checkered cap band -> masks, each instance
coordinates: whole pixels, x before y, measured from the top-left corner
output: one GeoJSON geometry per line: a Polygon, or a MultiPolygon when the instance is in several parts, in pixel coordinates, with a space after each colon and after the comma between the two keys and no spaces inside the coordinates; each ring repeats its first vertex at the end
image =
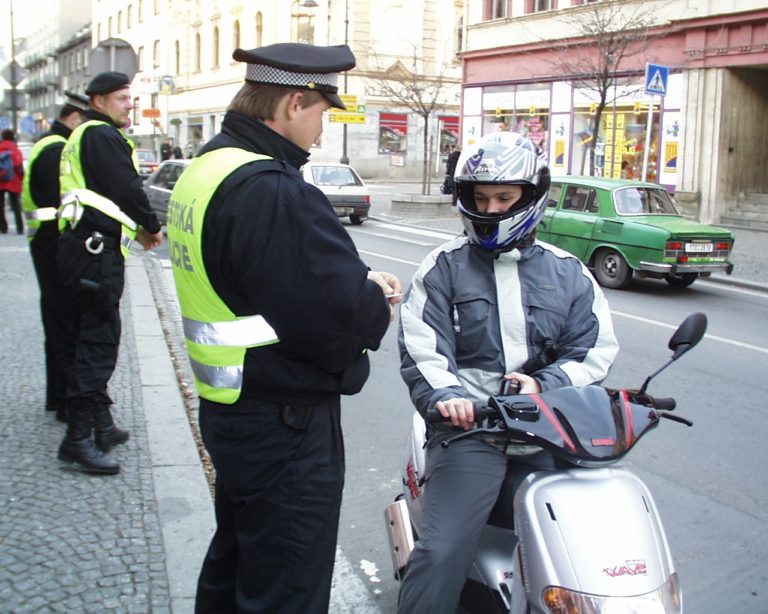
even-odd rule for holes
{"type": "Polygon", "coordinates": [[[256,82],[287,86],[293,86],[304,89],[308,88],[310,82],[318,85],[325,86],[318,89],[334,93],[339,90],[337,86],[338,78],[338,73],[300,73],[283,70],[271,66],[260,64],[248,64],[246,72],[246,80],[256,82]]]}

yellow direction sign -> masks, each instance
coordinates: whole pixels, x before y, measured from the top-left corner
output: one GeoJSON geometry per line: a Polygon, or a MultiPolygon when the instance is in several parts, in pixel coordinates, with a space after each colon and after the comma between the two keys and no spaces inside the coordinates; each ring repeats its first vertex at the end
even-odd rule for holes
{"type": "Polygon", "coordinates": [[[333,123],[365,123],[366,116],[362,113],[350,113],[341,111],[343,112],[329,113],[329,121],[333,123]]]}

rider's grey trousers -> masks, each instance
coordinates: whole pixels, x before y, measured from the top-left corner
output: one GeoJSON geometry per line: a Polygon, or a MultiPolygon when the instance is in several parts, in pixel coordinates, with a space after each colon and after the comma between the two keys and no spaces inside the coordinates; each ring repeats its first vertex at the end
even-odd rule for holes
{"type": "Polygon", "coordinates": [[[443,614],[455,612],[461,591],[471,566],[483,528],[496,501],[509,465],[519,481],[533,469],[529,465],[512,460],[497,448],[478,439],[467,439],[453,443],[446,449],[438,444],[445,436],[439,435],[429,439],[425,473],[427,484],[424,492],[423,513],[420,536],[410,557],[406,573],[400,589],[398,611],[402,614],[443,614]]]}

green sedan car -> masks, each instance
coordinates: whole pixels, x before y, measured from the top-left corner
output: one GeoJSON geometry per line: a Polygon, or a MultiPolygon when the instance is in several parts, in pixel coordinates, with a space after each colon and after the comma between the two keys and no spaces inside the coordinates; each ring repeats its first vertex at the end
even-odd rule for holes
{"type": "Polygon", "coordinates": [[[733,267],[729,260],[735,236],[728,230],[687,220],[679,214],[669,193],[659,184],[591,177],[567,176],[553,178],[546,213],[537,230],[537,238],[562,248],[578,257],[593,270],[598,283],[605,287],[619,289],[627,287],[633,276],[663,278],[672,286],[688,287],[700,276],[705,277],[716,271],[731,274],[733,267]]]}

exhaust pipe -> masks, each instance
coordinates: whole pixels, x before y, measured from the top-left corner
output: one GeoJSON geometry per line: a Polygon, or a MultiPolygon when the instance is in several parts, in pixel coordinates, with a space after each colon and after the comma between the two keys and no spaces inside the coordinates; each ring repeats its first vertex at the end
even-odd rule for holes
{"type": "Polygon", "coordinates": [[[403,574],[411,552],[414,547],[414,539],[408,510],[406,502],[401,499],[388,505],[385,509],[385,516],[390,546],[390,552],[392,559],[395,579],[400,580],[403,574]]]}

